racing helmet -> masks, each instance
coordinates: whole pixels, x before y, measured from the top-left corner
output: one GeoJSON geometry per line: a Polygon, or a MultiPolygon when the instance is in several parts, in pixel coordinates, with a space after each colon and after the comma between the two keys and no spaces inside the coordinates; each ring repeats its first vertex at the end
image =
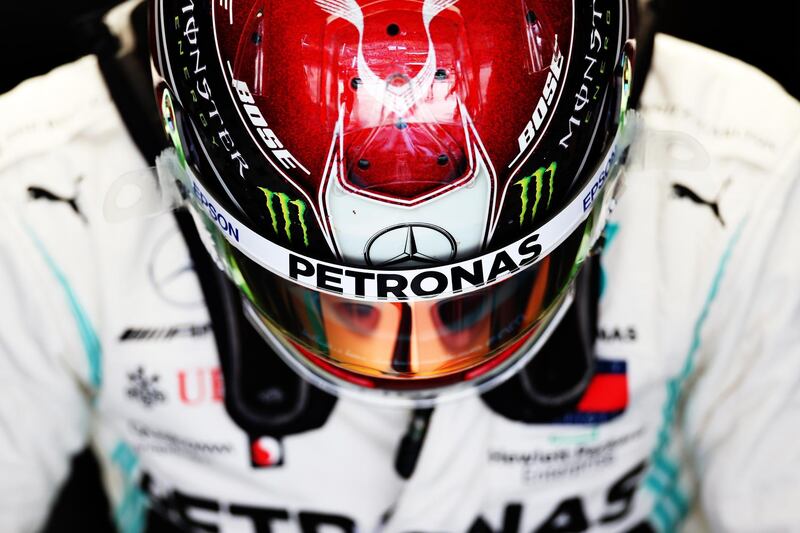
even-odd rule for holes
{"type": "Polygon", "coordinates": [[[327,391],[391,400],[423,402],[466,391],[485,390],[513,374],[535,355],[570,303],[573,281],[597,242],[616,197],[635,119],[628,108],[635,43],[632,36],[633,3],[626,0],[303,0],[284,2],[264,0],[151,0],[151,36],[156,95],[171,148],[159,160],[160,173],[177,182],[210,254],[243,295],[248,317],[278,355],[304,377],[327,391]]]}

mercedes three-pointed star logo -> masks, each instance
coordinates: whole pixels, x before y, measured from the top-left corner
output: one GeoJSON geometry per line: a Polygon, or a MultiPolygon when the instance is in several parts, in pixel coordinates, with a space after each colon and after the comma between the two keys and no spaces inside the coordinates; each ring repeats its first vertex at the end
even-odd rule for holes
{"type": "Polygon", "coordinates": [[[181,234],[175,230],[170,230],[161,237],[151,252],[148,268],[148,275],[155,291],[164,301],[179,307],[191,307],[203,305],[202,293],[197,289],[197,283],[193,274],[194,268],[190,258],[186,253],[181,234]]]}
{"type": "Polygon", "coordinates": [[[384,229],[372,236],[365,246],[364,253],[365,261],[369,266],[394,267],[405,265],[415,266],[444,264],[454,259],[457,251],[457,244],[453,236],[441,227],[426,223],[401,223],[384,229]]]}

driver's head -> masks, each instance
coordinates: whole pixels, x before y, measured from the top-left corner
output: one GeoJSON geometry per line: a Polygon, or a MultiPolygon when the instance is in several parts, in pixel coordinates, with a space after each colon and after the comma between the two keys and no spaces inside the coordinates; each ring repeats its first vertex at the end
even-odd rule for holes
{"type": "Polygon", "coordinates": [[[489,387],[533,355],[570,300],[571,284],[602,230],[629,141],[632,118],[627,112],[633,45],[629,2],[558,0],[312,0],[277,2],[250,0],[235,3],[151,2],[157,93],[180,182],[210,251],[241,291],[253,319],[273,348],[302,374],[329,391],[371,391],[382,397],[430,399],[455,390],[489,387]]]}

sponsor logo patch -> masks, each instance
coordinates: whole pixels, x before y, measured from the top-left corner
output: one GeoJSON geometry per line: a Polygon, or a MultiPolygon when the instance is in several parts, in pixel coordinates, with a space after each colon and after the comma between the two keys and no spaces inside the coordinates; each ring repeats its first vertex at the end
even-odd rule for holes
{"type": "Polygon", "coordinates": [[[270,468],[282,466],[284,460],[283,445],[278,439],[268,436],[260,436],[262,437],[252,438],[250,442],[251,464],[254,468],[270,468]]]}
{"type": "Polygon", "coordinates": [[[166,395],[160,390],[159,385],[160,377],[156,374],[149,375],[145,372],[144,368],[140,366],[135,371],[128,373],[128,380],[129,384],[126,391],[127,397],[142,404],[145,408],[151,408],[166,401],[166,395]]]}
{"type": "Polygon", "coordinates": [[[184,338],[196,338],[203,337],[211,333],[211,324],[204,324],[200,325],[181,325],[158,328],[136,327],[130,327],[124,330],[117,339],[121,342],[150,341],[166,341],[184,338]]]}
{"type": "Polygon", "coordinates": [[[131,433],[133,446],[139,452],[150,452],[179,455],[194,458],[202,458],[229,454],[234,450],[234,446],[230,443],[199,440],[167,430],[130,420],[128,426],[131,433]]]}
{"type": "Polygon", "coordinates": [[[369,266],[391,267],[405,265],[409,266],[424,265],[436,265],[448,263],[456,257],[457,251],[457,246],[455,238],[443,228],[432,224],[424,223],[411,223],[409,224],[398,224],[384,229],[374,235],[366,244],[364,254],[365,260],[369,266]]]}
{"type": "Polygon", "coordinates": [[[220,368],[197,368],[189,370],[180,370],[177,377],[178,381],[178,395],[179,399],[182,404],[192,406],[211,403],[220,403],[224,401],[224,380],[220,368]]]}
{"type": "Polygon", "coordinates": [[[202,293],[199,289],[191,259],[186,251],[181,234],[176,230],[171,230],[161,237],[153,249],[148,266],[148,277],[156,293],[163,301],[178,307],[192,307],[202,305],[203,301],[202,293]]]}

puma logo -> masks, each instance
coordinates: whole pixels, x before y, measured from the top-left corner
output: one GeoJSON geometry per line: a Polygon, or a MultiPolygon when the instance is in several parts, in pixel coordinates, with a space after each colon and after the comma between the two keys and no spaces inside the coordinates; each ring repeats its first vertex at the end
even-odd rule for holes
{"type": "Polygon", "coordinates": [[[721,198],[730,183],[730,178],[723,183],[723,184],[717,196],[713,201],[707,200],[701,197],[696,193],[684,185],[675,183],[672,184],[672,191],[675,197],[681,199],[688,199],[694,203],[708,207],[713,213],[723,227],[725,226],[724,220],[720,213],[719,204],[721,198]]]}
{"type": "Polygon", "coordinates": [[[32,200],[45,200],[65,203],[70,206],[73,211],[86,223],[86,220],[77,203],[77,199],[78,195],[77,190],[79,185],[83,178],[79,177],[76,181],[76,194],[72,197],[62,197],[44,188],[36,186],[30,186],[27,190],[29,195],[32,200]]]}

